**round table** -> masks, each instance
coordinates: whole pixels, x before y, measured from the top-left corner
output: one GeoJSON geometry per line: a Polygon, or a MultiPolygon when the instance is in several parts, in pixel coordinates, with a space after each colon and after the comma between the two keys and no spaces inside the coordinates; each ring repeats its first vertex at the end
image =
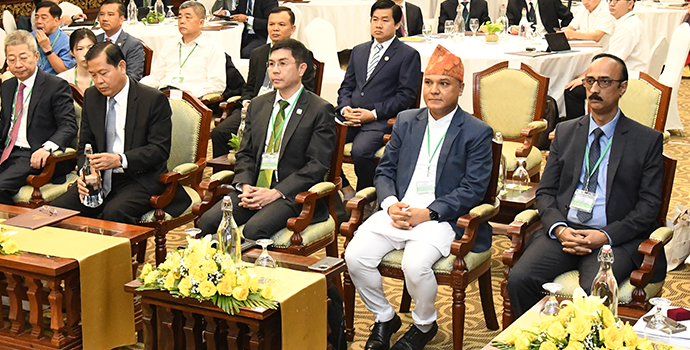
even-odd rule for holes
{"type": "MultiPolygon", "coordinates": [[[[464,65],[464,79],[465,85],[463,94],[459,100],[459,104],[466,112],[473,113],[473,102],[472,98],[473,84],[473,73],[481,71],[497,63],[505,61],[526,63],[537,72],[550,78],[548,94],[558,101],[559,114],[563,115],[565,112],[563,96],[564,86],[576,76],[586,70],[593,56],[602,49],[598,47],[577,47],[570,52],[558,53],[537,57],[520,56],[506,53],[508,52],[525,51],[525,43],[516,36],[510,36],[496,44],[485,43],[483,36],[477,36],[476,38],[466,37],[464,42],[454,42],[448,39],[432,39],[431,44],[422,42],[405,42],[420,53],[422,65],[422,70],[424,70],[437,44],[441,44],[453,53],[461,58],[464,65]]],[[[535,46],[537,50],[543,50],[547,47],[545,43],[540,42],[535,46]]]]}
{"type": "Polygon", "coordinates": [[[371,40],[369,15],[373,1],[369,0],[311,0],[307,3],[292,3],[302,12],[302,17],[296,40],[297,39],[305,43],[309,47],[314,45],[314,43],[308,43],[305,27],[315,18],[319,17],[334,25],[336,36],[336,47],[338,51],[349,49],[363,42],[371,40]]]}

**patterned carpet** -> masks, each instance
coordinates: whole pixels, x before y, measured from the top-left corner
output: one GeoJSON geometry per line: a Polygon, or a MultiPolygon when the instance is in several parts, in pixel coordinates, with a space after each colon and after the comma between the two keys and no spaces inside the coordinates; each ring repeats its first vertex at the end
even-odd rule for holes
{"type": "MultiPolygon", "coordinates": [[[[680,135],[673,135],[670,142],[664,146],[664,152],[678,161],[670,211],[677,204],[689,205],[688,200],[690,193],[690,138],[680,135]]],[[[473,282],[467,291],[464,349],[480,349],[499,333],[499,331],[491,331],[486,328],[481,309],[477,284],[473,282]]],[[[439,333],[425,349],[434,350],[452,349],[452,305],[451,288],[440,286],[436,304],[438,312],[439,333]]],[[[690,266],[682,264],[679,268],[669,273],[664,286],[663,296],[672,300],[674,305],[690,307],[690,266]]],[[[504,266],[501,261],[501,253],[509,247],[509,241],[505,236],[496,235],[493,242],[492,253],[492,280],[495,309],[499,319],[502,312],[502,299],[499,294],[504,266]]],[[[369,333],[369,327],[374,322],[372,314],[366,309],[357,296],[355,315],[356,334],[354,342],[349,343],[349,349],[362,349],[369,333]]],[[[681,84],[678,101],[682,121],[686,130],[690,130],[690,80],[684,79],[681,84]]],[[[403,282],[384,278],[384,286],[387,296],[396,309],[399,305],[403,282]]],[[[183,232],[184,226],[175,230],[168,235],[168,247],[174,247],[183,244],[183,232]]],[[[403,327],[393,338],[393,342],[402,336],[412,322],[411,314],[401,314],[403,327]]],[[[148,245],[147,260],[153,261],[152,240],[148,245]]],[[[345,173],[353,175],[352,167],[345,167],[345,173]]],[[[126,349],[143,349],[142,343],[126,349]]],[[[343,240],[341,236],[340,240],[341,252],[343,240]]]]}

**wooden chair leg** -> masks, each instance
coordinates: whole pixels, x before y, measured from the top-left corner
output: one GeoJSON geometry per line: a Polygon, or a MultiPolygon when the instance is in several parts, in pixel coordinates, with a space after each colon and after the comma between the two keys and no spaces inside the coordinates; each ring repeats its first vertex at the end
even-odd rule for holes
{"type": "Polygon", "coordinates": [[[464,286],[459,286],[455,285],[453,288],[453,301],[452,310],[453,318],[452,322],[453,336],[453,350],[462,350],[464,334],[464,325],[466,308],[465,303],[465,299],[466,295],[464,286]]]}
{"type": "Polygon", "coordinates": [[[493,302],[493,298],[491,278],[491,270],[489,269],[483,274],[478,278],[478,282],[480,291],[480,296],[485,320],[487,328],[493,330],[499,329],[499,327],[497,319],[493,302]]]}
{"type": "Polygon", "coordinates": [[[504,271],[504,275],[506,276],[501,283],[501,295],[503,299],[503,303],[502,324],[503,330],[507,329],[511,325],[515,318],[513,313],[511,304],[509,296],[507,289],[507,275],[510,268],[506,267],[506,271],[504,271]]]}
{"type": "Polygon", "coordinates": [[[411,297],[406,287],[406,282],[403,282],[403,288],[399,312],[402,313],[410,313],[411,297]]]}
{"type": "Polygon", "coordinates": [[[355,336],[354,321],[355,292],[354,284],[353,284],[348,271],[345,271],[343,275],[344,301],[344,310],[346,326],[346,333],[348,341],[353,341],[355,336]]]}

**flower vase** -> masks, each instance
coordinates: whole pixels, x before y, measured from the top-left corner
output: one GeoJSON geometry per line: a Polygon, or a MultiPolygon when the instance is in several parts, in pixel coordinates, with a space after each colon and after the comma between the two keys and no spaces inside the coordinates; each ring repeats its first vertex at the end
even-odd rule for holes
{"type": "Polygon", "coordinates": [[[493,43],[498,42],[499,38],[500,37],[496,34],[498,33],[487,33],[485,36],[485,41],[493,43]]]}
{"type": "Polygon", "coordinates": [[[227,156],[228,162],[231,164],[235,164],[236,156],[236,151],[232,150],[234,151],[230,151],[227,156]]]}

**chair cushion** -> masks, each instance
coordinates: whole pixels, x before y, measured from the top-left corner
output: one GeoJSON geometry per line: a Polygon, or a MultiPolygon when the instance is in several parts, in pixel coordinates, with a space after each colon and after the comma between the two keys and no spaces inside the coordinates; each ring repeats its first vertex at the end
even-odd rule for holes
{"type": "MultiPolygon", "coordinates": [[[[197,192],[193,188],[189,186],[183,186],[184,190],[190,198],[191,202],[188,208],[186,208],[184,212],[180,215],[180,217],[191,213],[193,204],[201,202],[201,198],[197,192]]],[[[141,223],[150,223],[155,222],[155,210],[151,210],[143,215],[142,216],[139,221],[141,223]]],[[[165,212],[164,220],[169,221],[175,219],[169,213],[165,212]]]]}
{"type": "MultiPolygon", "coordinates": [[[[344,153],[343,153],[345,157],[351,157],[352,145],[352,143],[346,143],[344,147],[344,153]]],[[[378,159],[380,159],[383,155],[385,149],[385,145],[379,149],[375,154],[375,158],[378,159]]]]}
{"type": "Polygon", "coordinates": [[[628,87],[624,95],[620,100],[620,107],[622,112],[628,117],[650,128],[654,128],[661,99],[661,91],[656,88],[648,82],[640,79],[630,79],[628,82],[628,87]]]}
{"type": "MultiPolygon", "coordinates": [[[[561,274],[553,281],[563,286],[563,288],[557,294],[567,297],[572,297],[575,288],[579,287],[579,271],[575,270],[561,274]]],[[[635,288],[630,282],[630,278],[628,278],[619,284],[619,304],[626,304],[632,301],[632,294],[635,288]]],[[[644,288],[646,295],[646,301],[658,294],[661,290],[664,284],[664,281],[654,283],[650,283],[644,288]]]]}
{"type": "MultiPolygon", "coordinates": [[[[302,232],[303,246],[307,247],[315,242],[332,234],[335,230],[335,222],[330,215],[326,221],[311,224],[302,232]]],[[[287,248],[292,245],[290,240],[293,234],[293,231],[283,228],[271,237],[274,247],[279,248],[287,248]]],[[[242,231],[245,225],[239,227],[242,231]]]]}
{"type": "MultiPolygon", "coordinates": [[[[504,141],[503,144],[502,152],[506,160],[506,168],[508,172],[514,171],[517,167],[517,161],[515,155],[516,149],[522,145],[522,143],[506,141],[504,141]]],[[[542,155],[540,150],[533,146],[527,158],[527,170],[533,169],[535,167],[540,167],[542,160],[542,155]]]]}
{"type": "MultiPolygon", "coordinates": [[[[49,183],[41,187],[40,190],[45,201],[50,202],[67,191],[70,185],[76,181],[78,177],[77,172],[72,172],[66,175],[66,181],[61,184],[57,184],[49,183]]],[[[14,202],[18,204],[27,204],[30,202],[34,187],[27,185],[21,187],[17,194],[13,198],[14,202]]]]}
{"type": "Polygon", "coordinates": [[[198,143],[200,125],[201,113],[194,108],[189,102],[182,100],[170,99],[169,102],[173,112],[172,119],[171,145],[170,154],[167,163],[168,172],[179,165],[185,163],[195,163],[198,143]]]}
{"type": "MultiPolygon", "coordinates": [[[[491,250],[489,249],[480,253],[469,252],[465,257],[465,261],[467,266],[467,271],[471,271],[479,266],[483,263],[491,259],[491,250]]],[[[432,267],[435,274],[439,274],[450,275],[453,269],[453,264],[456,258],[454,254],[449,254],[449,256],[440,258],[432,267]]],[[[388,267],[400,269],[402,268],[402,260],[404,249],[402,250],[394,250],[388,253],[382,258],[381,265],[388,267]]]]}

